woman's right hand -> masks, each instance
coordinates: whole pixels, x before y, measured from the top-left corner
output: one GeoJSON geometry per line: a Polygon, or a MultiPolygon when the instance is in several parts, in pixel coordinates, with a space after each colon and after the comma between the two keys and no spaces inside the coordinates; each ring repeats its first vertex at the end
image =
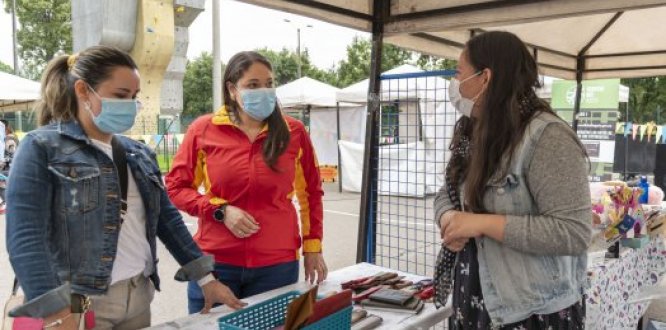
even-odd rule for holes
{"type": "Polygon", "coordinates": [[[458,252],[461,251],[469,240],[468,238],[465,238],[453,241],[448,244],[444,244],[444,236],[447,223],[451,221],[451,219],[460,211],[450,210],[442,214],[439,220],[440,228],[440,234],[442,241],[442,243],[445,247],[454,252],[458,252]]]}
{"type": "Polygon", "coordinates": [[[260,229],[259,225],[256,221],[250,214],[239,208],[234,206],[230,205],[226,207],[225,214],[224,222],[225,226],[229,229],[234,236],[238,238],[246,238],[256,233],[260,229]]]}

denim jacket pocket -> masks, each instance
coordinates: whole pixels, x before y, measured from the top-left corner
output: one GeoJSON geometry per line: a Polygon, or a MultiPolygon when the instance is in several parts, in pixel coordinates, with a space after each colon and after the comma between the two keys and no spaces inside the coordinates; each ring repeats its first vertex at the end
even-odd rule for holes
{"type": "Polygon", "coordinates": [[[56,194],[61,195],[61,199],[68,214],[79,214],[91,211],[98,207],[99,199],[100,170],[98,167],[79,163],[53,163],[48,166],[49,171],[55,175],[59,183],[59,190],[56,194]]]}
{"type": "Polygon", "coordinates": [[[518,196],[517,191],[519,187],[519,177],[513,174],[509,174],[498,178],[491,179],[486,185],[486,191],[484,204],[490,213],[505,214],[516,207],[516,203],[520,201],[524,196],[518,196]]]}

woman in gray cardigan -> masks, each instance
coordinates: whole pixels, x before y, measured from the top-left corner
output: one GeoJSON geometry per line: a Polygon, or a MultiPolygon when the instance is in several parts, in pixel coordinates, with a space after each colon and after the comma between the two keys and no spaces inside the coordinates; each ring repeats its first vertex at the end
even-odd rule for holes
{"type": "Polygon", "coordinates": [[[535,88],[539,86],[537,65],[523,42],[511,33],[498,31],[479,34],[468,42],[458,61],[458,71],[449,88],[451,104],[464,115],[457,123],[451,146],[452,156],[446,171],[446,183],[435,199],[436,222],[440,226],[443,244],[450,254],[448,271],[438,270],[436,277],[451,276],[454,314],[450,323],[453,329],[487,328],[518,329],[545,329],[549,328],[580,329],[584,327],[584,287],[587,261],[585,254],[591,238],[591,204],[587,179],[588,165],[586,153],[576,135],[567,124],[557,117],[547,103],[537,99],[535,88]]]}

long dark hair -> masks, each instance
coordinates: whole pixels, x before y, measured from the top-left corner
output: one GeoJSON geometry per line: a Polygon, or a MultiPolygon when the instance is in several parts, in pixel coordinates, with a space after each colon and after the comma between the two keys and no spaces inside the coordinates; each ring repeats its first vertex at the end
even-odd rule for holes
{"type": "MultiPolygon", "coordinates": [[[[223,92],[224,104],[234,120],[240,121],[239,112],[240,107],[237,101],[232,100],[229,88],[226,83],[236,84],[250,67],[253,63],[260,63],[264,65],[272,71],[272,66],[266,58],[257,52],[249,51],[236,53],[229,61],[224,72],[223,83],[223,92]]],[[[279,157],[282,155],[287,148],[290,140],[290,133],[284,118],[278,104],[276,104],[274,112],[264,121],[268,126],[268,130],[267,137],[263,145],[262,152],[264,161],[271,169],[276,170],[275,166],[279,157]]]]}
{"type": "Polygon", "coordinates": [[[477,35],[467,42],[464,53],[476,72],[489,69],[492,75],[484,94],[478,101],[481,105],[477,116],[470,118],[463,116],[456,124],[450,149],[454,151],[467,148],[465,153],[453,152],[450,165],[447,169],[447,176],[451,176],[456,183],[464,180],[465,202],[471,212],[485,212],[483,205],[486,184],[498,170],[506,172],[511,161],[512,154],[522,138],[527,125],[534,115],[541,112],[554,113],[548,104],[538,98],[534,89],[540,87],[537,65],[524,43],[511,32],[492,31],[477,35]]]}
{"type": "Polygon", "coordinates": [[[105,46],[93,46],[77,54],[59,56],[50,61],[42,76],[41,85],[41,98],[36,107],[38,122],[39,126],[46,125],[53,121],[66,121],[76,118],[77,110],[77,100],[73,84],[80,78],[94,89],[102,82],[108,79],[115,68],[120,67],[126,67],[137,70],[137,66],[128,53],[113,47],[105,46]]]}

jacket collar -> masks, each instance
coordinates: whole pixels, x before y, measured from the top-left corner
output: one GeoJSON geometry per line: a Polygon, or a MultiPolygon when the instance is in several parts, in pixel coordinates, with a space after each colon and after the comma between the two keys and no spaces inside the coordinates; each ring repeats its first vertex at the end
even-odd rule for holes
{"type": "MultiPolygon", "coordinates": [[[[212,116],[211,121],[214,125],[227,125],[231,126],[238,127],[231,119],[229,112],[227,110],[226,106],[223,106],[212,116]]],[[[283,118],[290,132],[293,129],[283,114],[283,118]]],[[[260,133],[264,133],[268,131],[268,125],[264,124],[260,133]]]]}
{"type": "Polygon", "coordinates": [[[89,138],[86,134],[82,127],[77,120],[70,120],[68,121],[59,121],[55,122],[56,128],[59,134],[70,137],[70,138],[82,141],[89,142],[89,138]]]}

